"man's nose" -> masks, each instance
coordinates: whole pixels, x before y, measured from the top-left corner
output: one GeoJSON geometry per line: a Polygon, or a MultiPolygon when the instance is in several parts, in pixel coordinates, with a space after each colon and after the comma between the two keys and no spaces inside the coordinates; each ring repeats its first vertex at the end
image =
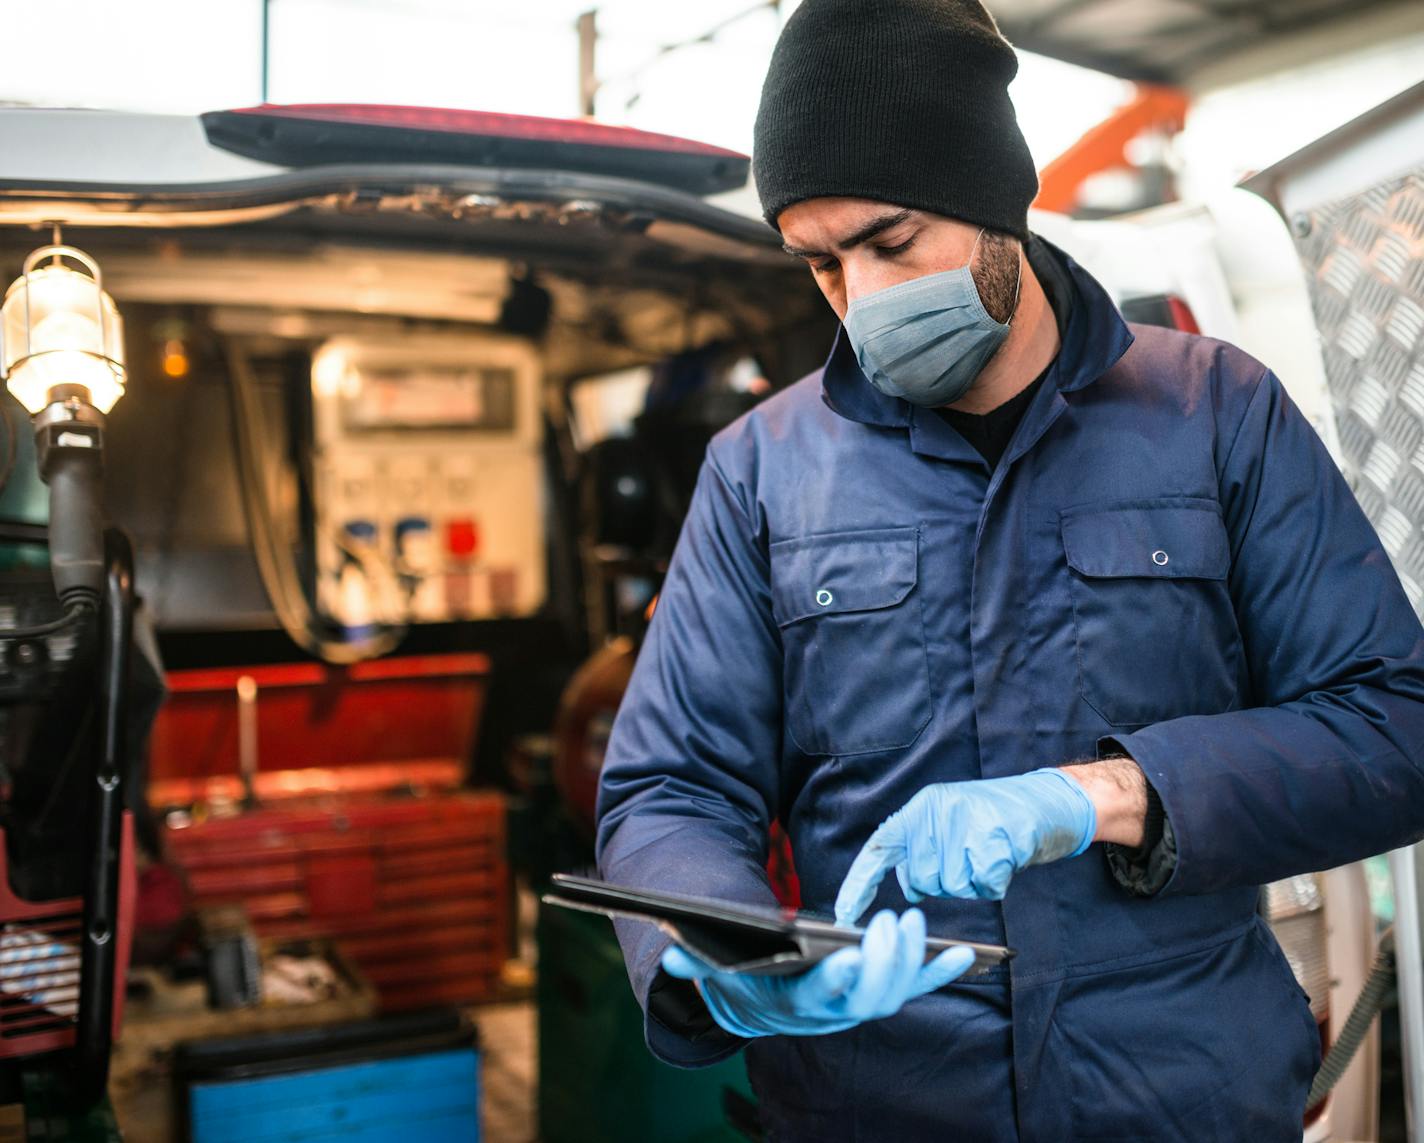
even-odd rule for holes
{"type": "Polygon", "coordinates": [[[852,257],[844,259],[842,266],[841,283],[845,292],[845,302],[848,306],[857,300],[915,276],[904,268],[891,265],[871,257],[852,257]]]}
{"type": "Polygon", "coordinates": [[[887,284],[883,274],[877,274],[874,267],[868,267],[862,264],[848,260],[843,268],[843,285],[845,292],[845,301],[847,306],[861,298],[877,291],[887,284]]]}

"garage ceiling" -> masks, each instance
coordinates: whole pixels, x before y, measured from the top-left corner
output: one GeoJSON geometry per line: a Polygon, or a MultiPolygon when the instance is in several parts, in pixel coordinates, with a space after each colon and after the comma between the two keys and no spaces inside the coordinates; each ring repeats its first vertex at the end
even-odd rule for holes
{"type": "Polygon", "coordinates": [[[1424,35],[1424,4],[1417,0],[986,0],[1003,33],[1016,47],[1130,79],[1198,88],[1215,86],[1416,34],[1424,35]]]}

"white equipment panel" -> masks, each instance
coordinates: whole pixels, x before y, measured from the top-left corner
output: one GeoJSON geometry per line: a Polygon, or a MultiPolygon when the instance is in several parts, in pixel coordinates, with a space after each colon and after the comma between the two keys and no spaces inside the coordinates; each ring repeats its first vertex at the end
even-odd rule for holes
{"type": "Polygon", "coordinates": [[[373,624],[525,616],[540,608],[546,592],[539,355],[531,342],[496,334],[463,334],[379,340],[338,338],[323,345],[313,359],[314,495],[319,604],[324,613],[355,632],[373,624]]]}

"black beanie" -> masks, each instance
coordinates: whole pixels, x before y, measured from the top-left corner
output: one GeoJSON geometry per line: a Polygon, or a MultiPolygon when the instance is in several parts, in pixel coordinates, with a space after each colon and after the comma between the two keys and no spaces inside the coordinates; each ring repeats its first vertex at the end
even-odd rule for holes
{"type": "Polygon", "coordinates": [[[941,214],[1026,239],[1028,206],[1037,192],[1037,175],[1006,90],[1018,68],[1015,53],[979,0],[804,0],[788,20],[775,47],[762,92],[754,134],[753,173],[765,217],[774,227],[781,211],[795,202],[822,196],[862,197],[941,214]]]}

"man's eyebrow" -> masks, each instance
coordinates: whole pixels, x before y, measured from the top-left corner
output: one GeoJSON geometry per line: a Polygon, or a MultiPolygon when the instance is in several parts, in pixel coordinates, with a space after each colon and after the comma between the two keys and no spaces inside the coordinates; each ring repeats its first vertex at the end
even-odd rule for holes
{"type": "MultiPolygon", "coordinates": [[[[913,212],[906,208],[888,212],[872,219],[855,231],[848,235],[835,245],[836,250],[849,250],[870,240],[887,230],[909,219],[913,212]]],[[[789,244],[783,244],[783,250],[789,255],[805,259],[821,258],[827,256],[825,251],[795,247],[789,244]]]]}

